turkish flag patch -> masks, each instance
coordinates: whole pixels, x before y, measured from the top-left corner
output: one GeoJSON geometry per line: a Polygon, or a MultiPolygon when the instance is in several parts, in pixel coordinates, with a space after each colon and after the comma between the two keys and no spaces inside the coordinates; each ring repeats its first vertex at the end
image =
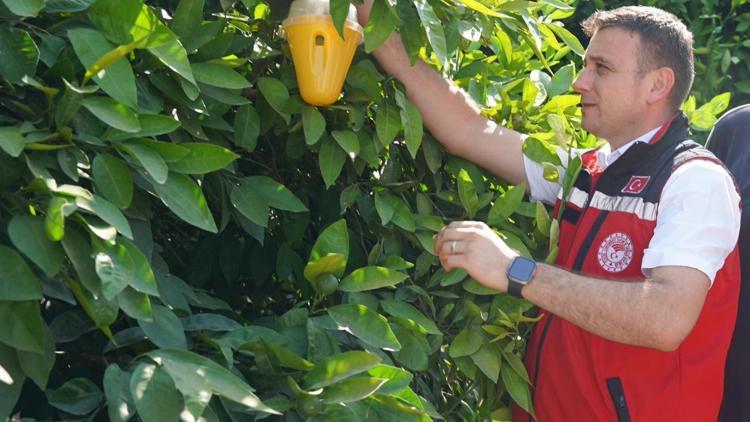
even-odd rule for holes
{"type": "Polygon", "coordinates": [[[650,179],[650,176],[632,176],[629,181],[621,191],[622,193],[637,194],[641,193],[644,190],[650,179]]]}

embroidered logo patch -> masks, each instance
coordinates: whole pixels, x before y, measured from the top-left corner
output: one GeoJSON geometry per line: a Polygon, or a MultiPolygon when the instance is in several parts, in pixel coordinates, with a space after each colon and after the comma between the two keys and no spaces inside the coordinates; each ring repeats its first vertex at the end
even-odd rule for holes
{"type": "Polygon", "coordinates": [[[615,273],[623,271],[629,266],[633,259],[634,248],[631,239],[627,234],[618,232],[610,235],[602,242],[598,250],[597,258],[600,265],[604,270],[611,273],[615,273]]]}
{"type": "Polygon", "coordinates": [[[621,191],[622,193],[639,194],[644,190],[650,179],[650,176],[632,176],[629,181],[621,191]]]}

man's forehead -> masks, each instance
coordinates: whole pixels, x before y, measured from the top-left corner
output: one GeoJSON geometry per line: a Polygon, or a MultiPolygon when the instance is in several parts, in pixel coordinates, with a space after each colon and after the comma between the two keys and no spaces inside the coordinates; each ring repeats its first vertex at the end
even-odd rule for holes
{"type": "Polygon", "coordinates": [[[588,60],[592,60],[600,62],[615,62],[619,59],[629,55],[635,55],[639,47],[639,36],[637,33],[616,27],[609,27],[598,30],[592,37],[587,48],[584,59],[588,60]]]}

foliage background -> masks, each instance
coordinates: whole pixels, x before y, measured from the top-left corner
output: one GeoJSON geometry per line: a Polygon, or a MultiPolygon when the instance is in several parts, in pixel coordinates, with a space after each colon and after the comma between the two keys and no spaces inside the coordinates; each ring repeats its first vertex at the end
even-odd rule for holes
{"type": "MultiPolygon", "coordinates": [[[[568,92],[584,49],[570,30],[595,4],[555,0],[494,2],[416,0],[376,1],[376,14],[347,78],[342,99],[331,107],[314,108],[300,101],[289,51],[277,28],[290,4],[286,1],[1,0],[0,13],[0,418],[115,420],[240,420],[270,418],[288,420],[508,420],[512,401],[531,409],[532,396],[521,360],[533,313],[527,303],[487,291],[462,272],[444,273],[433,254],[431,236],[450,220],[485,220],[515,248],[540,260],[554,255],[556,228],[543,205],[527,203],[521,187],[514,187],[445,152],[429,134],[398,83],[385,76],[367,53],[397,27],[412,57],[428,61],[470,93],[491,119],[533,135],[525,153],[547,165],[549,178],[556,178],[559,161],[550,146],[592,146],[598,141],[579,130],[578,97],[568,92]]],[[[695,96],[686,108],[696,129],[706,129],[730,101],[724,91],[745,93],[746,47],[737,34],[748,25],[745,1],[701,3],[657,2],[689,20],[703,53],[695,96]]],[[[335,21],[340,25],[348,2],[332,0],[335,21]]]]}

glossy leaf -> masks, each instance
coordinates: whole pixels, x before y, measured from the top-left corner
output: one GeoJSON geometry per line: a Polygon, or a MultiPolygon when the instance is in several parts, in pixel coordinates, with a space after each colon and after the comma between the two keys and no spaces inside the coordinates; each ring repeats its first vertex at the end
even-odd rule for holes
{"type": "Polygon", "coordinates": [[[133,180],[128,166],[121,160],[109,154],[100,154],[93,160],[92,170],[95,184],[103,196],[118,207],[123,209],[128,207],[132,201],[134,189],[133,180]]]}
{"type": "MultiPolygon", "coordinates": [[[[107,410],[110,421],[124,422],[133,417],[135,413],[131,398],[129,385],[130,377],[130,373],[122,371],[117,363],[112,363],[106,369],[102,380],[103,388],[107,404],[107,410]]],[[[163,399],[161,395],[159,399],[163,399]]]]}
{"type": "Polygon", "coordinates": [[[0,268],[2,268],[2,277],[0,277],[0,300],[7,301],[15,301],[38,300],[42,298],[42,285],[23,259],[16,251],[16,250],[0,245],[0,268]]]}
{"type": "Polygon", "coordinates": [[[235,71],[228,67],[220,64],[208,63],[192,63],[192,68],[196,81],[209,85],[231,89],[241,89],[250,87],[252,85],[244,77],[235,71]]]}
{"type": "Polygon", "coordinates": [[[64,258],[62,249],[60,245],[49,240],[46,234],[45,223],[41,218],[37,217],[16,215],[11,220],[8,226],[8,234],[14,246],[45,272],[48,277],[53,277],[59,270],[64,258]]]}
{"type": "Polygon", "coordinates": [[[390,327],[385,317],[377,313],[372,311],[365,306],[353,304],[344,304],[332,307],[328,309],[328,314],[338,325],[339,329],[347,331],[364,342],[378,348],[395,351],[399,350],[401,346],[390,327]]]}
{"type": "MultiPolygon", "coordinates": [[[[18,29],[2,26],[0,29],[0,57],[4,57],[0,64],[0,76],[4,77],[12,83],[19,83],[25,75],[34,75],[39,58],[39,50],[36,44],[29,34],[25,31],[18,29]]],[[[22,1],[15,0],[19,3],[22,1]]]]}
{"type": "Polygon", "coordinates": [[[199,186],[191,179],[187,176],[176,173],[170,173],[167,181],[163,184],[154,183],[153,186],[159,197],[166,206],[179,217],[186,222],[201,229],[214,233],[218,231],[212,215],[209,209],[205,198],[199,186]]]}
{"type": "Polygon", "coordinates": [[[129,381],[129,388],[138,416],[146,422],[152,422],[171,420],[177,420],[182,410],[182,402],[181,397],[172,380],[164,369],[152,364],[141,363],[135,368],[129,381]]]}
{"type": "Polygon", "coordinates": [[[18,127],[0,127],[0,148],[12,157],[18,157],[24,149],[26,142],[18,127]]]}
{"type": "Polygon", "coordinates": [[[176,172],[186,174],[203,174],[223,169],[239,157],[239,156],[228,149],[220,146],[207,143],[182,143],[180,146],[189,150],[188,154],[181,158],[169,163],[170,170],[176,172]]]}
{"type": "Polygon", "coordinates": [[[336,383],[340,381],[369,370],[377,365],[381,362],[381,358],[371,353],[362,351],[351,351],[332,356],[317,364],[306,375],[304,379],[306,388],[311,389],[315,389],[325,387],[336,383]]]}
{"type": "Polygon", "coordinates": [[[139,320],[138,324],[143,330],[151,342],[161,349],[187,349],[187,342],[181,321],[175,314],[166,307],[157,305],[152,307],[153,321],[150,322],[139,320]]]}
{"type": "Polygon", "coordinates": [[[99,405],[103,398],[103,394],[99,388],[90,380],[86,378],[75,378],[67,382],[57,389],[47,392],[47,398],[51,405],[68,413],[76,415],[85,415],[92,411],[99,405]]]}
{"type": "Polygon", "coordinates": [[[383,267],[372,266],[370,267],[363,267],[354,271],[341,281],[340,289],[349,292],[355,292],[366,291],[386,287],[394,286],[408,278],[408,275],[383,267]]]}
{"type": "Polygon", "coordinates": [[[125,132],[135,133],[141,130],[140,123],[136,114],[128,109],[125,105],[114,100],[108,97],[90,97],[83,100],[81,104],[104,123],[125,132]]]}
{"type": "Polygon", "coordinates": [[[243,105],[237,109],[234,122],[234,129],[235,133],[234,142],[239,146],[251,151],[255,149],[260,131],[260,118],[255,108],[250,105],[243,105]]]}
{"type": "Polygon", "coordinates": [[[364,399],[377,391],[388,380],[379,378],[365,377],[358,376],[349,378],[326,389],[322,397],[323,402],[327,404],[356,402],[364,399]]]}

